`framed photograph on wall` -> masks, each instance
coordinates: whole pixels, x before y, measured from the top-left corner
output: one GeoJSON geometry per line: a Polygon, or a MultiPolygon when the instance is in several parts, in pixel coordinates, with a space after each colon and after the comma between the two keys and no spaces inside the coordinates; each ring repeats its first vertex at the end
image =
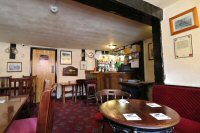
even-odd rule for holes
{"type": "Polygon", "coordinates": [[[154,54],[153,47],[153,43],[149,43],[148,46],[148,56],[149,60],[154,60],[154,54]]]}
{"type": "Polygon", "coordinates": [[[85,61],[81,61],[80,64],[80,69],[82,70],[86,70],[87,68],[87,62],[85,61]]]}
{"type": "Polygon", "coordinates": [[[174,39],[174,46],[175,58],[180,58],[193,57],[193,53],[192,42],[192,35],[190,35],[192,34],[188,35],[177,38],[174,39]]]}
{"type": "Polygon", "coordinates": [[[188,10],[171,18],[169,19],[170,23],[171,35],[173,35],[183,32],[199,27],[199,22],[198,18],[197,9],[196,7],[193,8],[188,10]]]}
{"type": "Polygon", "coordinates": [[[7,72],[22,72],[22,62],[7,62],[7,72]]]}
{"type": "Polygon", "coordinates": [[[61,50],[60,53],[60,64],[63,65],[71,65],[72,63],[72,51],[67,51],[61,50]]]}

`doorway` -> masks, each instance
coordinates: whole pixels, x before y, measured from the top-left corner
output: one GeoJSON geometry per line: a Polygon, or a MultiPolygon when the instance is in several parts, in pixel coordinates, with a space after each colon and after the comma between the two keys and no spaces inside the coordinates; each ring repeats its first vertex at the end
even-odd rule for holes
{"type": "Polygon", "coordinates": [[[33,47],[31,49],[31,75],[36,75],[37,77],[36,83],[37,87],[36,94],[36,101],[37,103],[40,102],[40,97],[43,91],[44,81],[45,79],[49,80],[50,85],[54,84],[56,81],[56,70],[57,54],[57,50],[55,49],[37,48],[33,47]]]}

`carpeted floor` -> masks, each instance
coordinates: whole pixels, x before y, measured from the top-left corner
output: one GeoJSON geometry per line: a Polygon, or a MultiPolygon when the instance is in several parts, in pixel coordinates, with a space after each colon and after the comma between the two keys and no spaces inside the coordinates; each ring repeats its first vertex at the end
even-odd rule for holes
{"type": "MultiPolygon", "coordinates": [[[[56,104],[56,109],[54,117],[54,122],[53,133],[96,133],[100,132],[101,122],[95,120],[95,115],[98,111],[98,109],[96,105],[88,105],[87,107],[83,100],[78,100],[77,103],[75,103],[71,100],[66,100],[66,104],[64,106],[61,101],[57,101],[56,104]]],[[[111,133],[112,131],[112,130],[109,125],[106,125],[106,127],[104,131],[106,133],[111,133]]]]}

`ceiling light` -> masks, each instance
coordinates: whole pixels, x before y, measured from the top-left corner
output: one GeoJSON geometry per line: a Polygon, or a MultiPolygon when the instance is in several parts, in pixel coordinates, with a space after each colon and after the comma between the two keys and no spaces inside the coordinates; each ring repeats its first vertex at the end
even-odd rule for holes
{"type": "Polygon", "coordinates": [[[111,49],[115,49],[117,45],[114,45],[112,44],[107,46],[111,49]]]}

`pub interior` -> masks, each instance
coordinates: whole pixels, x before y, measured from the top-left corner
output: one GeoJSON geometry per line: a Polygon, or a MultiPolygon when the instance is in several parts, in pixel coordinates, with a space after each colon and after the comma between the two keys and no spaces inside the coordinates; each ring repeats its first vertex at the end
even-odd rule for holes
{"type": "Polygon", "coordinates": [[[170,0],[166,1],[160,0],[104,0],[100,1],[88,0],[36,0],[22,0],[18,1],[12,0],[7,1],[0,1],[0,117],[0,133],[96,133],[103,132],[108,133],[112,132],[133,133],[200,133],[200,84],[199,79],[200,53],[199,36],[200,0],[170,0]]]}

